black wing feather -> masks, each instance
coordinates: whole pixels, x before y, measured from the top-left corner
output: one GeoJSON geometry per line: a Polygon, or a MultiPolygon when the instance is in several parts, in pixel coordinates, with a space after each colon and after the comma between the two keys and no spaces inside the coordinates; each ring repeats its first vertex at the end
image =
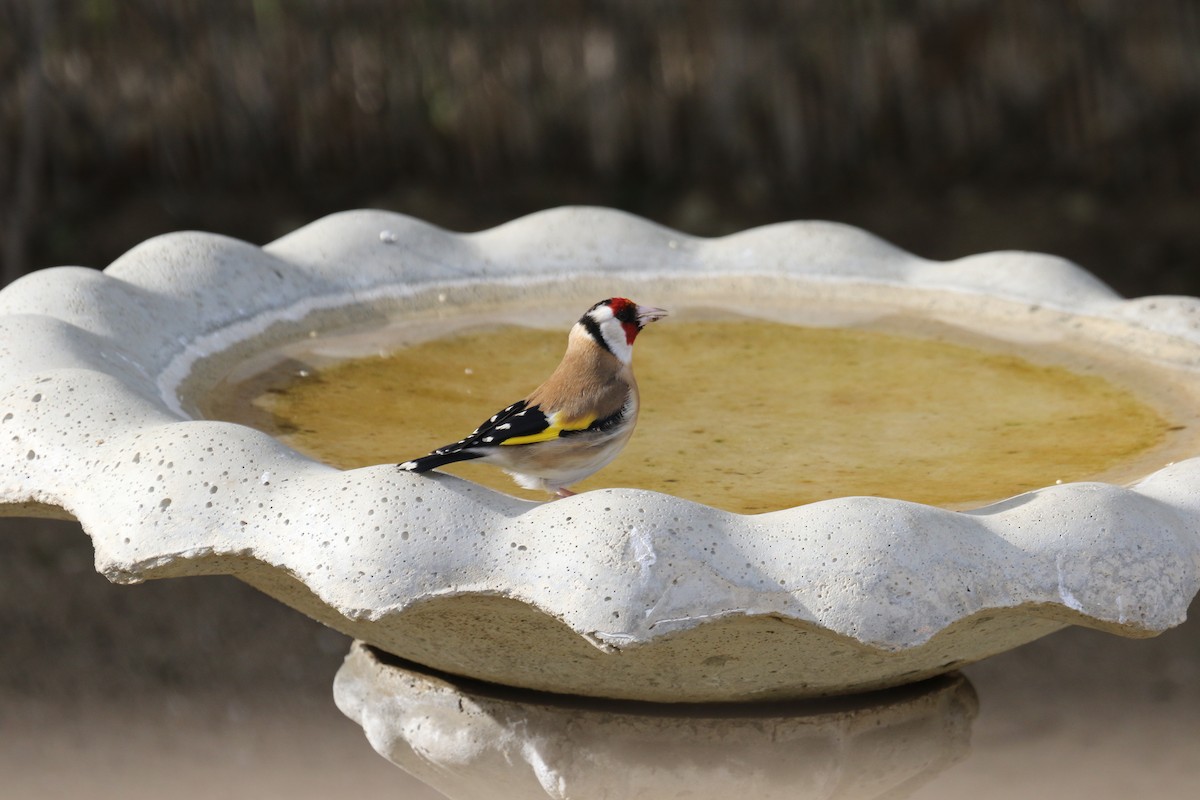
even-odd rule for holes
{"type": "Polygon", "coordinates": [[[402,468],[421,473],[446,464],[482,457],[488,449],[499,446],[508,439],[539,434],[549,428],[549,421],[538,406],[530,406],[523,400],[511,405],[494,415],[464,439],[438,448],[428,455],[402,464],[402,468]]]}
{"type": "Polygon", "coordinates": [[[424,473],[446,464],[480,458],[484,453],[458,450],[460,451],[444,453],[434,452],[429,455],[398,465],[403,469],[418,473],[424,473]]]}
{"type": "Polygon", "coordinates": [[[524,399],[511,405],[495,415],[460,442],[439,449],[444,450],[453,448],[498,446],[508,439],[539,434],[547,429],[550,424],[548,419],[539,406],[529,406],[524,399]]]}

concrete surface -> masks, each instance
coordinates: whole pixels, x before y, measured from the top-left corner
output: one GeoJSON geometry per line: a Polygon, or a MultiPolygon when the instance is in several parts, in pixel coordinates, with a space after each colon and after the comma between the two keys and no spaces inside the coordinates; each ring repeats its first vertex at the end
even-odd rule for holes
{"type": "Polygon", "coordinates": [[[850,227],[816,222],[784,223],[717,239],[697,239],[606,208],[559,208],[476,234],[453,234],[396,214],[355,210],[317,221],[263,248],[211,234],[176,233],[140,244],[101,274],[79,268],[45,269],[0,292],[0,502],[25,513],[32,503],[69,510],[92,536],[99,571],[118,582],[231,573],[334,628],[416,662],[485,680],[551,691],[667,702],[787,698],[867,690],[928,677],[1038,638],[1070,622],[1137,638],[1178,624],[1199,583],[1200,459],[1185,458],[1129,488],[1090,482],[1052,486],[964,514],[885,498],[842,498],[748,518],[656,493],[612,488],[539,506],[447,476],[400,474],[389,464],[343,472],[310,460],[258,431],[226,423],[190,419],[187,383],[244,348],[397,314],[435,317],[516,303],[519,308],[616,285],[675,304],[741,303],[809,317],[835,304],[859,314],[910,313],[1002,327],[1124,353],[1130,364],[1172,364],[1179,393],[1195,392],[1200,303],[1184,297],[1123,301],[1088,273],[1061,259],[1026,253],[983,254],[945,263],[925,261],[850,227]]]}

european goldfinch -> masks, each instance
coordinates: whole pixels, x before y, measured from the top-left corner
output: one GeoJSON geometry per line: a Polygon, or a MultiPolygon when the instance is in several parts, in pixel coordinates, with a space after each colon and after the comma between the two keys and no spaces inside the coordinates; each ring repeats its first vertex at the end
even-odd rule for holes
{"type": "Polygon", "coordinates": [[[631,363],[633,342],[644,326],[668,315],[665,310],[637,305],[626,298],[610,298],[595,304],[571,327],[565,356],[549,378],[525,398],[499,411],[464,439],[435,450],[427,456],[399,464],[400,469],[422,473],[452,462],[476,459],[499,466],[524,488],[545,490],[562,498],[574,494],[567,488],[589,476],[612,461],[628,441],[634,429],[639,411],[639,394],[631,363]]]}

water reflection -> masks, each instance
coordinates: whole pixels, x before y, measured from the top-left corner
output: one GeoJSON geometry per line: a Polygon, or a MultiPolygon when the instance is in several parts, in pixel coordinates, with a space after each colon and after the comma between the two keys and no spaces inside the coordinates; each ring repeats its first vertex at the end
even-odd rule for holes
{"type": "Polygon", "coordinates": [[[979,709],[974,689],[965,677],[955,674],[896,689],[844,698],[752,705],[663,705],[563,697],[509,689],[432,673],[357,643],[336,677],[335,698],[342,711],[362,725],[371,743],[382,756],[454,800],[596,799],[732,798],[752,788],[754,798],[904,798],[968,753],[971,725],[979,709]]]}

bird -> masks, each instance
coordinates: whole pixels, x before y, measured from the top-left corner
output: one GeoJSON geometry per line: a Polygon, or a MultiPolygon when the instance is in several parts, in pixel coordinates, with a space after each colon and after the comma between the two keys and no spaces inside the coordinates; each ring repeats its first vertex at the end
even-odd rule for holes
{"type": "Polygon", "coordinates": [[[465,438],[439,448],[425,456],[398,464],[399,469],[421,474],[447,464],[475,459],[498,466],[526,489],[546,491],[558,498],[573,496],[572,486],[609,464],[625,446],[634,431],[639,411],[639,394],[631,363],[634,341],[645,326],[669,315],[664,309],[638,305],[625,297],[612,297],[592,305],[570,329],[565,355],[550,376],[527,396],[497,412],[465,438]]]}

